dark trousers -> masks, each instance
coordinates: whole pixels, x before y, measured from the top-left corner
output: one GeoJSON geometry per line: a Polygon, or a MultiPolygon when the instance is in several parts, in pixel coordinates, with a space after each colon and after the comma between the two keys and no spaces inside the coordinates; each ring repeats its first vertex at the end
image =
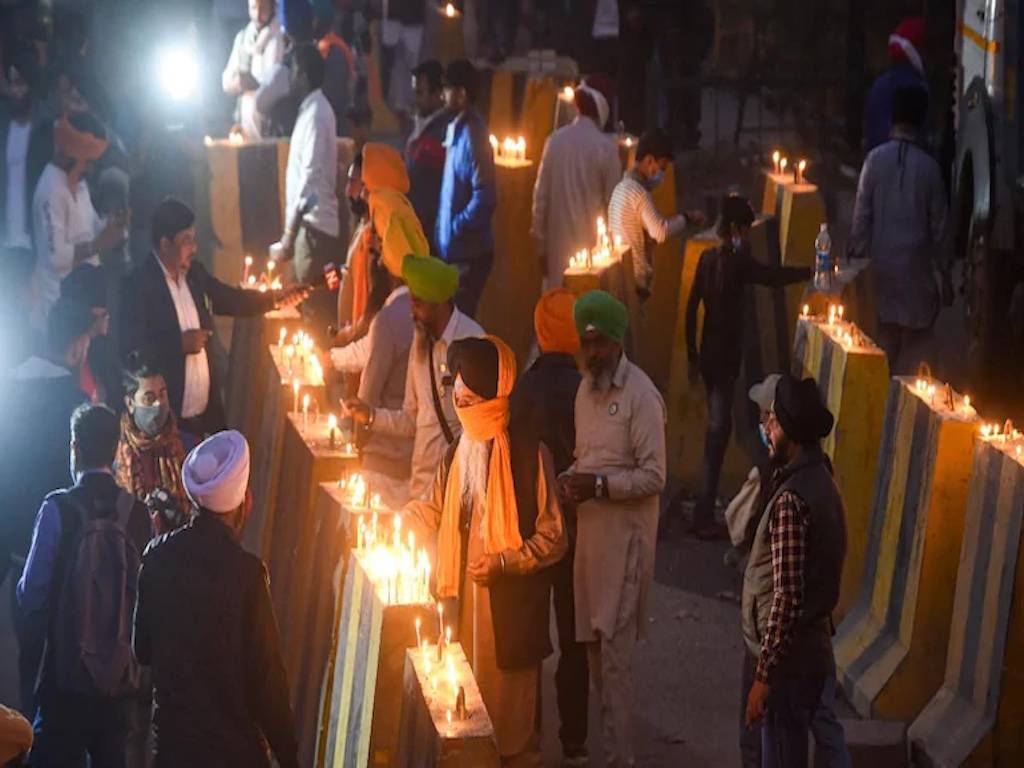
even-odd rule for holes
{"type": "Polygon", "coordinates": [[[932,361],[934,329],[930,327],[923,329],[914,329],[892,324],[879,322],[878,335],[878,344],[886,353],[892,375],[916,376],[922,363],[932,361]]]}
{"type": "Polygon", "coordinates": [[[821,699],[825,681],[824,676],[789,678],[781,677],[773,684],[762,728],[762,768],[806,768],[809,764],[809,734],[814,715],[821,699]]]}
{"type": "Polygon", "coordinates": [[[586,745],[588,730],[588,713],[589,679],[586,645],[576,640],[573,567],[575,547],[571,544],[569,550],[560,562],[552,567],[553,596],[559,646],[559,658],[555,676],[557,703],[560,720],[559,738],[564,748],[580,749],[586,745]]]}
{"type": "Polygon", "coordinates": [[[478,306],[488,278],[492,268],[494,255],[492,250],[469,261],[456,264],[459,272],[459,286],[455,296],[455,304],[462,313],[475,319],[478,306]]]}
{"type": "Polygon", "coordinates": [[[693,523],[696,528],[714,523],[714,512],[722,466],[733,428],[733,403],[735,391],[735,380],[704,376],[707,402],[707,423],[701,473],[701,486],[699,496],[695,507],[693,523]]]}
{"type": "Polygon", "coordinates": [[[300,310],[309,327],[308,331],[321,348],[326,348],[328,340],[327,327],[337,323],[337,296],[325,287],[323,277],[323,268],[330,263],[339,264],[344,262],[346,254],[339,238],[325,233],[307,225],[303,225],[296,238],[294,253],[294,268],[296,279],[300,282],[317,286],[301,306],[300,310]]]}
{"type": "Polygon", "coordinates": [[[85,768],[87,756],[90,768],[127,768],[127,739],[133,729],[132,722],[135,715],[136,700],[131,697],[113,700],[52,692],[42,694],[33,727],[35,740],[31,754],[31,765],[35,768],[85,768]]]}

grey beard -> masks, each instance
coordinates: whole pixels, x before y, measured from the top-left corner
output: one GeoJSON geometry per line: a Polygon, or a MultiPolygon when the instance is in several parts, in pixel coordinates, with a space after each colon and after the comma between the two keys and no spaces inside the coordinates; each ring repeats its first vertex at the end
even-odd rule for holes
{"type": "Polygon", "coordinates": [[[457,456],[461,469],[461,478],[460,498],[464,506],[469,509],[477,507],[484,511],[485,505],[490,453],[491,446],[490,441],[482,442],[473,440],[464,433],[459,440],[457,451],[457,456]]]}
{"type": "Polygon", "coordinates": [[[612,387],[613,372],[604,370],[597,374],[590,373],[589,375],[591,388],[596,391],[601,392],[606,392],[612,387]]]}

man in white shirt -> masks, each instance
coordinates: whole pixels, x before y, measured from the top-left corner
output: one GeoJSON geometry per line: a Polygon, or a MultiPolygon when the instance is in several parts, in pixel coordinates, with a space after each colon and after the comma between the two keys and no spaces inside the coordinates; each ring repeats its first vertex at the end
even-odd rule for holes
{"type": "Polygon", "coordinates": [[[102,226],[93,206],[85,177],[94,162],[102,156],[107,146],[105,129],[91,113],[75,112],[58,121],[54,129],[54,156],[41,175],[36,187],[32,204],[33,233],[36,258],[29,291],[29,315],[32,326],[40,332],[46,327],[46,320],[50,310],[59,297],[61,280],[78,264],[87,261],[99,266],[99,252],[118,247],[126,238],[126,222],[123,216],[113,216],[102,226]]]}
{"type": "Polygon", "coordinates": [[[182,202],[169,198],[159,204],[153,215],[151,235],[154,253],[141,255],[122,285],[120,335],[120,350],[123,360],[135,351],[164,376],[172,409],[182,429],[195,439],[224,428],[225,417],[215,370],[210,364],[207,348],[213,333],[213,315],[256,316],[277,308],[295,306],[308,292],[302,287],[262,293],[225,284],[213,277],[202,264],[192,262],[196,252],[194,214],[182,202]]]}
{"type": "MultiPolygon", "coordinates": [[[[275,0],[248,0],[249,23],[237,33],[227,64],[222,74],[222,88],[226,94],[238,96],[237,120],[245,137],[250,140],[257,140],[263,137],[264,114],[257,109],[256,91],[268,83],[276,65],[281,62],[285,51],[285,42],[279,21],[275,16],[275,0]]],[[[266,107],[266,101],[261,100],[261,105],[266,107]]]]}
{"type": "MultiPolygon", "coordinates": [[[[336,119],[333,111],[321,88],[325,71],[324,61],[314,44],[303,44],[294,51],[292,92],[302,99],[297,120],[290,141],[286,178],[285,232],[281,240],[283,260],[294,258],[294,270],[297,281],[308,284],[322,284],[324,265],[342,260],[345,254],[340,238],[340,223],[336,188],[337,162],[336,119]],[[315,197],[315,204],[297,221],[299,212],[315,197]]],[[[324,338],[327,327],[336,321],[336,301],[325,287],[318,287],[303,307],[303,313],[310,322],[314,337],[324,338]]]]}
{"type": "Polygon", "coordinates": [[[621,176],[621,163],[614,138],[602,132],[610,115],[609,100],[610,86],[598,81],[594,86],[588,78],[576,89],[575,100],[580,114],[572,123],[555,131],[546,141],[534,187],[531,231],[545,276],[545,290],[559,286],[571,255],[594,244],[596,239],[596,218],[605,216],[610,197],[621,176]]]}
{"type": "Polygon", "coordinates": [[[462,431],[452,400],[453,380],[447,365],[448,348],[453,341],[463,338],[483,336],[483,328],[455,307],[454,297],[458,287],[459,275],[457,268],[432,257],[405,256],[402,268],[402,276],[409,288],[415,332],[409,356],[404,398],[401,408],[391,409],[371,406],[358,397],[345,401],[346,408],[373,440],[379,435],[411,439],[413,443],[409,498],[424,499],[431,491],[436,472],[446,451],[462,431]]]}

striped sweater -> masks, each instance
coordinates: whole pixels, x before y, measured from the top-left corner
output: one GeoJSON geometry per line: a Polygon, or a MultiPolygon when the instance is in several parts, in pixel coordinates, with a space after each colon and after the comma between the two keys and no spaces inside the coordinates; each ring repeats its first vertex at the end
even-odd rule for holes
{"type": "Polygon", "coordinates": [[[663,217],[658,211],[650,192],[643,184],[638,174],[629,170],[613,191],[609,205],[609,228],[613,235],[618,235],[624,244],[631,249],[637,287],[649,290],[653,276],[653,265],[645,243],[645,234],[658,243],[663,243],[669,238],[682,233],[686,225],[686,217],[681,214],[668,218],[663,217]]]}

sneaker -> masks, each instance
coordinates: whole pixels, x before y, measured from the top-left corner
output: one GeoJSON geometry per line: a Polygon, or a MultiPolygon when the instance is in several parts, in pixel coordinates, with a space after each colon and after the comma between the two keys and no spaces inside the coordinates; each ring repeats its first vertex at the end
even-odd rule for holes
{"type": "Polygon", "coordinates": [[[589,765],[589,759],[588,752],[585,746],[581,747],[577,747],[563,746],[563,757],[562,764],[563,768],[584,768],[589,765]]]}

